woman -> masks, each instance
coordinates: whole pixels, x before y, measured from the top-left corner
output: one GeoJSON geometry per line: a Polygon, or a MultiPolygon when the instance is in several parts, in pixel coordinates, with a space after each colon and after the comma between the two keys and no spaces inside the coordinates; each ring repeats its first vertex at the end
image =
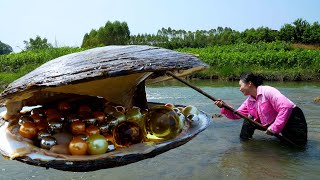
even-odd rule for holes
{"type": "MultiPolygon", "coordinates": [[[[277,90],[276,88],[262,85],[263,83],[262,79],[252,73],[246,73],[241,75],[239,83],[241,92],[248,97],[237,110],[240,113],[249,117],[253,118],[253,120],[261,124],[267,128],[266,134],[271,135],[280,133],[285,137],[298,145],[305,145],[307,141],[307,124],[302,110],[286,97],[277,90]]],[[[244,120],[240,135],[241,140],[246,140],[251,139],[255,129],[260,129],[248,120],[244,120]]],[[[221,109],[221,114],[223,114],[230,119],[240,119],[240,117],[236,115],[231,111],[223,107],[224,101],[218,100],[214,103],[221,109]]]]}

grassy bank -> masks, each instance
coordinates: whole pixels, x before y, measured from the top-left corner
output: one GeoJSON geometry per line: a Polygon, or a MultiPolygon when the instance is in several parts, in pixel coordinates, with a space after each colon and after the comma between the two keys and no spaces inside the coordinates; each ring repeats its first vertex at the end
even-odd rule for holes
{"type": "MultiPolygon", "coordinates": [[[[191,77],[211,79],[236,80],[242,72],[250,71],[258,73],[266,79],[264,80],[279,81],[320,81],[320,50],[319,46],[308,46],[300,44],[293,45],[282,42],[273,42],[271,43],[262,43],[248,44],[242,43],[230,45],[208,47],[202,48],[189,48],[177,49],[177,51],[195,54],[203,61],[210,65],[209,69],[195,74],[191,77]]],[[[64,48],[54,48],[37,51],[26,51],[19,53],[15,53],[7,55],[0,55],[0,88],[22,76],[48,61],[64,55],[85,50],[86,49],[78,48],[62,47],[64,48]]]]}
{"type": "Polygon", "coordinates": [[[271,43],[266,43],[246,44],[242,43],[238,44],[200,48],[188,48],[178,49],[178,51],[191,53],[198,55],[199,58],[211,66],[208,70],[193,75],[193,77],[204,78],[233,80],[238,78],[242,72],[250,71],[258,73],[266,79],[264,80],[277,81],[320,81],[320,48],[303,48],[300,44],[299,46],[281,42],[273,42],[271,43]]]}
{"type": "Polygon", "coordinates": [[[0,55],[0,84],[7,84],[30,72],[41,65],[42,64],[48,61],[64,55],[76,52],[82,51],[85,49],[80,48],[76,48],[65,47],[61,48],[53,48],[35,51],[25,51],[18,53],[14,53],[7,55],[0,55]]]}

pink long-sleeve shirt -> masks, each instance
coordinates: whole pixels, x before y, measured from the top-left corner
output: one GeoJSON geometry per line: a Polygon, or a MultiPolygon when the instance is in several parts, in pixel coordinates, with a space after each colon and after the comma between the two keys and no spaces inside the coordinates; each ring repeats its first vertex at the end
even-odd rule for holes
{"type": "MultiPolygon", "coordinates": [[[[254,121],[259,121],[260,118],[260,123],[264,126],[270,125],[268,129],[277,134],[281,132],[285,125],[291,114],[292,110],[296,105],[286,97],[282,94],[277,89],[270,86],[257,86],[257,95],[255,100],[252,96],[249,96],[237,110],[240,113],[246,115],[250,114],[254,117],[254,121]]],[[[222,107],[221,114],[224,114],[227,118],[232,119],[240,119],[240,117],[232,113],[233,112],[222,107]]]]}

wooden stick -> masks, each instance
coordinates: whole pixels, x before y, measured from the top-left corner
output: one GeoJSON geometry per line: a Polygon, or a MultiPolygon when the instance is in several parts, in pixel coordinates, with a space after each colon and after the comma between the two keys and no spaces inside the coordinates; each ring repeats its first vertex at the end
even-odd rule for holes
{"type": "MultiPolygon", "coordinates": [[[[199,88],[195,86],[194,86],[181,78],[177,76],[173,73],[169,71],[168,71],[165,73],[171,76],[177,80],[192,88],[210,99],[214,101],[217,101],[217,99],[203,91],[199,88]]],[[[231,111],[235,114],[244,119],[247,120],[255,125],[260,129],[266,131],[267,129],[268,128],[264,126],[248,117],[240,113],[233,108],[228,105],[224,103],[223,102],[223,107],[231,111]]],[[[290,140],[283,136],[279,134],[272,134],[279,139],[287,142],[297,147],[300,147],[301,149],[301,146],[299,146],[290,140]]]]}

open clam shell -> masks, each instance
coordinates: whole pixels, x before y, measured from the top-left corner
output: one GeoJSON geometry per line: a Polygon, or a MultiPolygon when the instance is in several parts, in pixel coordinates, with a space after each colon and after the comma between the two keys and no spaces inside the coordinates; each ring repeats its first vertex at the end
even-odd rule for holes
{"type": "Polygon", "coordinates": [[[17,127],[21,109],[26,106],[34,106],[46,104],[52,104],[64,99],[71,98],[96,97],[102,98],[110,102],[121,105],[126,108],[130,108],[136,106],[145,109],[155,105],[147,102],[145,91],[145,83],[149,83],[170,79],[164,72],[170,71],[180,76],[188,75],[193,72],[202,70],[207,68],[207,65],[192,55],[173,51],[156,47],[131,45],[133,46],[108,46],[89,50],[60,57],[56,59],[49,61],[33,71],[10,84],[0,95],[0,103],[6,106],[7,111],[1,113],[0,120],[0,151],[4,157],[20,161],[29,164],[69,171],[90,171],[119,166],[131,163],[154,156],[186,143],[203,130],[210,124],[211,117],[202,112],[199,115],[199,123],[195,126],[185,126],[183,131],[174,138],[165,141],[153,142],[145,142],[132,145],[126,148],[120,148],[103,154],[82,156],[56,154],[35,146],[26,140],[17,138],[13,135],[18,131],[13,127],[17,127]]]}

